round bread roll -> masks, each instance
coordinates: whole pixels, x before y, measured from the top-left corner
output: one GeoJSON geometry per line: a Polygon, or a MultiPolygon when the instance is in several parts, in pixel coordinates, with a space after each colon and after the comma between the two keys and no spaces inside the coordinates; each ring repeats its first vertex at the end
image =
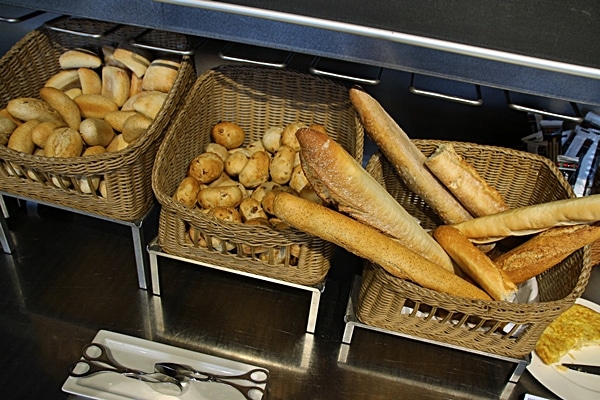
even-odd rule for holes
{"type": "Polygon", "coordinates": [[[206,146],[205,151],[206,152],[212,152],[220,156],[223,161],[227,161],[226,160],[229,154],[228,150],[225,147],[213,142],[211,142],[206,146]]]}
{"type": "Polygon", "coordinates": [[[124,123],[122,132],[123,136],[123,139],[129,143],[131,143],[144,135],[148,130],[152,124],[153,120],[145,115],[136,112],[135,115],[130,116],[124,123]]]}
{"type": "Polygon", "coordinates": [[[37,120],[38,122],[53,121],[61,121],[62,118],[58,111],[53,108],[46,102],[40,99],[25,97],[20,97],[9,101],[6,108],[13,117],[23,121],[37,120]]]}
{"type": "Polygon", "coordinates": [[[35,145],[32,139],[32,135],[33,129],[40,123],[36,120],[32,120],[24,123],[17,127],[12,133],[8,141],[7,147],[13,150],[18,151],[23,153],[32,154],[35,149],[35,145]]]}
{"type": "Polygon", "coordinates": [[[80,125],[80,132],[82,138],[88,146],[108,146],[115,137],[115,133],[111,126],[105,120],[97,118],[85,118],[80,125]]]}
{"type": "Polygon", "coordinates": [[[245,133],[243,129],[238,125],[232,122],[220,122],[213,126],[211,132],[211,136],[213,141],[223,146],[229,150],[239,147],[244,143],[245,137],[245,133]]]}
{"type": "Polygon", "coordinates": [[[90,68],[96,68],[100,67],[102,61],[101,61],[100,57],[93,52],[85,49],[71,49],[73,50],[68,50],[61,54],[59,58],[59,64],[61,68],[65,70],[70,69],[83,68],[81,67],[90,68]]]}
{"type": "Polygon", "coordinates": [[[243,199],[239,205],[239,211],[241,215],[244,222],[254,219],[259,219],[268,220],[267,215],[260,202],[250,197],[243,199]]]}
{"type": "Polygon", "coordinates": [[[102,80],[96,71],[88,68],[79,68],[78,71],[79,81],[80,79],[81,93],[84,94],[102,94],[102,80]]]}
{"type": "Polygon", "coordinates": [[[99,94],[82,94],[74,99],[74,101],[78,106],[80,110],[82,118],[103,118],[109,112],[118,110],[118,105],[112,100],[99,94]]]}
{"type": "Polygon", "coordinates": [[[32,140],[37,147],[44,149],[47,138],[52,134],[55,129],[60,128],[66,126],[63,121],[48,121],[37,124],[33,129],[32,136],[32,140]]]}
{"type": "Polygon", "coordinates": [[[115,66],[104,66],[102,70],[102,87],[101,94],[106,97],[112,100],[120,107],[124,104],[129,97],[130,87],[130,79],[126,70],[115,66]]]}
{"type": "Polygon", "coordinates": [[[106,153],[107,151],[105,147],[98,145],[94,146],[87,147],[84,151],[83,150],[82,156],[92,156],[94,155],[106,153]]]}
{"type": "Polygon", "coordinates": [[[300,145],[296,137],[296,133],[299,129],[308,127],[303,123],[299,122],[295,122],[287,125],[283,130],[281,140],[282,144],[286,145],[295,150],[293,151],[300,152],[300,145]]]}
{"type": "Polygon", "coordinates": [[[189,164],[187,175],[193,177],[198,180],[199,183],[206,184],[213,182],[220,177],[224,170],[224,164],[222,159],[216,153],[205,152],[195,157],[189,164]]]}
{"type": "Polygon", "coordinates": [[[249,158],[245,153],[241,152],[231,152],[225,160],[225,164],[224,166],[225,172],[229,175],[234,177],[239,175],[248,162],[249,158]]]}
{"type": "Polygon", "coordinates": [[[45,86],[49,87],[53,87],[57,89],[65,91],[74,88],[81,88],[80,83],[78,71],[77,69],[71,69],[69,70],[64,70],[60,71],[51,77],[46,81],[45,86]]]}
{"type": "Polygon", "coordinates": [[[240,173],[238,177],[239,182],[247,188],[255,188],[269,180],[269,171],[270,157],[268,152],[264,151],[259,151],[252,154],[248,161],[240,173]]]}
{"type": "Polygon", "coordinates": [[[153,91],[154,90],[168,93],[176,80],[180,65],[180,63],[176,61],[165,59],[154,59],[147,69],[143,79],[142,86],[143,90],[153,91]]]}
{"type": "Polygon", "coordinates": [[[67,126],[78,131],[81,120],[81,114],[78,105],[64,92],[58,89],[51,87],[44,87],[40,89],[40,97],[59,113],[62,118],[62,120],[66,122],[67,126]]]}
{"type": "Polygon", "coordinates": [[[6,145],[12,132],[16,129],[17,125],[11,118],[4,116],[0,116],[0,145],[6,145]]]}
{"type": "Polygon", "coordinates": [[[198,181],[194,178],[188,176],[183,179],[178,186],[178,187],[174,196],[174,200],[184,205],[189,208],[194,208],[197,202],[197,198],[201,187],[198,181]]]}
{"type": "Polygon", "coordinates": [[[71,128],[65,127],[56,129],[46,140],[44,151],[46,156],[51,157],[76,157],[80,156],[83,150],[83,140],[79,132],[71,128]]]}
{"type": "Polygon", "coordinates": [[[275,154],[271,162],[269,167],[271,179],[275,182],[283,185],[289,182],[293,173],[294,161],[296,153],[290,146],[282,145],[275,154]]]}
{"type": "Polygon", "coordinates": [[[281,145],[281,139],[283,131],[283,127],[271,127],[263,134],[262,141],[264,148],[271,153],[275,153],[281,145]]]}
{"type": "Polygon", "coordinates": [[[216,187],[208,187],[200,190],[197,199],[202,208],[209,209],[220,207],[230,207],[234,208],[239,206],[244,197],[242,192],[238,186],[218,186],[216,187]]]}

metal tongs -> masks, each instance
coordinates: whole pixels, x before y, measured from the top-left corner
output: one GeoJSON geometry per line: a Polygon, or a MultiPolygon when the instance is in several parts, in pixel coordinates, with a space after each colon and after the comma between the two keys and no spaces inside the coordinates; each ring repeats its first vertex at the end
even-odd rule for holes
{"type": "Polygon", "coordinates": [[[142,371],[128,368],[115,361],[110,354],[108,348],[98,343],[90,343],[83,347],[83,358],[70,365],[69,370],[69,375],[73,377],[84,377],[93,375],[99,373],[108,372],[117,373],[127,377],[141,381],[147,384],[155,390],[163,394],[174,395],[181,395],[183,391],[183,386],[179,380],[166,374],[158,372],[153,372],[149,373],[142,371]]]}
{"type": "Polygon", "coordinates": [[[196,370],[190,366],[168,362],[160,362],[155,364],[155,370],[159,372],[184,382],[188,381],[211,382],[226,384],[238,390],[248,400],[261,400],[265,398],[265,389],[259,385],[268,383],[269,377],[269,370],[258,368],[250,370],[240,375],[219,375],[196,370]],[[241,384],[240,381],[245,381],[254,384],[250,386],[241,384]]]}

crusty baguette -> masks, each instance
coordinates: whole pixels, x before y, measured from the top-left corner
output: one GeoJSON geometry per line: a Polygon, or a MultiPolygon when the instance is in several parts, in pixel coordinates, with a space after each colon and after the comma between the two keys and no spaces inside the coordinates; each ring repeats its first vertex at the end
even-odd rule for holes
{"type": "Polygon", "coordinates": [[[450,143],[441,143],[434,153],[427,158],[425,164],[433,173],[472,215],[477,216],[481,216],[498,213],[509,209],[502,195],[481,176],[478,172],[471,164],[455,151],[454,146],[450,143]]]}
{"type": "Polygon", "coordinates": [[[433,230],[433,236],[448,253],[451,257],[466,274],[483,288],[493,299],[501,301],[512,301],[517,291],[517,287],[504,272],[495,265],[493,261],[489,258],[456,229],[448,225],[442,225],[433,230]]]}
{"type": "Polygon", "coordinates": [[[475,218],[458,224],[452,225],[473,241],[478,243],[491,242],[509,236],[521,236],[540,232],[553,227],[592,223],[600,220],[600,194],[582,197],[565,199],[515,208],[510,210],[486,216],[475,218]]]}
{"type": "Polygon", "coordinates": [[[467,220],[472,217],[469,213],[458,201],[435,177],[424,165],[426,157],[411,141],[407,135],[378,102],[368,94],[359,88],[351,88],[349,92],[350,98],[360,117],[368,134],[375,142],[381,151],[393,165],[408,188],[422,198],[446,224],[453,224],[467,220]]]}
{"type": "Polygon", "coordinates": [[[400,278],[409,280],[430,289],[465,298],[491,300],[485,292],[445,269],[410,250],[393,239],[371,227],[326,207],[285,192],[278,192],[273,201],[273,205],[276,216],[293,227],[307,233],[321,238],[337,245],[360,257],[367,259],[379,265],[391,274],[400,278]]]}
{"type": "Polygon", "coordinates": [[[454,266],[451,259],[435,241],[397,201],[341,146],[322,132],[304,128],[295,132],[301,148],[300,155],[302,168],[310,184],[325,201],[333,201],[339,210],[395,238],[406,247],[450,271],[454,271],[454,266]]]}
{"type": "Polygon", "coordinates": [[[543,272],[559,263],[575,251],[582,247],[600,239],[600,225],[577,225],[551,228],[536,235],[524,243],[494,259],[494,263],[500,268],[517,284],[521,283],[543,272]]]}

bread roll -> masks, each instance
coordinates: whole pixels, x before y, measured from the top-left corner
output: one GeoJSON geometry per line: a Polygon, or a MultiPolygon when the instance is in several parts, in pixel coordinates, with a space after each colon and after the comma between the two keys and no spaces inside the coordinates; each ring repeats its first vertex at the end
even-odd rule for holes
{"type": "Polygon", "coordinates": [[[75,130],[79,130],[79,126],[81,121],[81,114],[78,105],[64,92],[58,89],[51,87],[42,87],[40,90],[40,97],[59,113],[63,120],[67,125],[69,127],[75,130]]]}
{"type": "Polygon", "coordinates": [[[66,126],[63,121],[46,121],[48,122],[43,122],[34,127],[32,133],[32,140],[35,145],[43,149],[45,147],[45,143],[48,137],[52,134],[55,129],[66,126]]]}
{"type": "Polygon", "coordinates": [[[441,225],[432,232],[434,237],[463,271],[472,279],[482,287],[493,299],[500,301],[512,301],[516,295],[517,287],[504,272],[495,265],[493,261],[489,258],[456,229],[451,226],[445,225],[441,225]]]}
{"type": "Polygon", "coordinates": [[[454,271],[454,266],[450,258],[442,248],[391,195],[351,156],[339,144],[322,132],[301,128],[296,135],[301,148],[300,155],[302,168],[313,189],[326,201],[333,201],[340,211],[393,237],[410,250],[450,271],[454,271]]]}
{"type": "Polygon", "coordinates": [[[163,105],[167,98],[167,94],[160,92],[154,91],[141,92],[146,94],[137,98],[133,104],[133,109],[143,114],[152,119],[155,119],[158,115],[163,105]]]}
{"type": "Polygon", "coordinates": [[[276,216],[297,229],[335,244],[358,256],[369,260],[379,265],[391,274],[400,278],[410,280],[427,288],[460,297],[489,300],[490,296],[478,288],[449,271],[410,250],[395,240],[375,229],[338,212],[288,193],[280,192],[274,197],[274,209],[276,216]]]}
{"type": "Polygon", "coordinates": [[[83,140],[79,132],[68,127],[56,129],[48,138],[46,141],[44,150],[47,157],[76,157],[80,156],[83,150],[83,140]]]}
{"type": "Polygon", "coordinates": [[[37,120],[38,122],[53,121],[62,121],[61,115],[45,101],[39,99],[26,97],[14,98],[7,103],[7,110],[13,117],[23,121],[37,120]]]}
{"type": "Polygon", "coordinates": [[[101,67],[102,61],[98,55],[91,51],[84,49],[71,49],[73,50],[68,50],[61,54],[59,58],[59,64],[61,68],[65,70],[69,69],[86,68],[96,68],[101,67]]]}
{"type": "Polygon", "coordinates": [[[130,79],[130,84],[129,97],[132,97],[137,94],[143,91],[142,84],[143,86],[143,78],[138,77],[135,73],[132,73],[130,79]]]}
{"type": "Polygon", "coordinates": [[[60,71],[51,77],[46,81],[45,86],[52,87],[65,91],[73,88],[80,87],[79,73],[77,69],[72,69],[68,70],[64,70],[60,71]]]}
{"type": "Polygon", "coordinates": [[[120,108],[129,97],[130,89],[130,79],[128,74],[125,69],[113,66],[105,66],[102,70],[102,85],[101,94],[115,102],[120,108]]]}
{"type": "Polygon", "coordinates": [[[129,146],[129,143],[124,140],[122,134],[116,134],[112,141],[111,142],[105,149],[109,152],[114,152],[125,149],[129,146]]]}
{"type": "Polygon", "coordinates": [[[150,127],[153,121],[152,119],[140,113],[136,113],[136,114],[129,117],[124,123],[122,132],[124,140],[125,140],[129,143],[133,142],[144,135],[150,127]]]}
{"type": "Polygon", "coordinates": [[[357,88],[352,88],[349,93],[351,102],[357,110],[367,132],[377,145],[381,151],[393,165],[408,188],[421,197],[446,224],[458,223],[473,218],[469,213],[435,177],[425,166],[426,157],[411,141],[407,135],[378,102],[367,93],[357,88]]]}
{"type": "Polygon", "coordinates": [[[115,48],[112,54],[112,58],[128,68],[139,77],[143,77],[147,69],[150,64],[149,60],[143,52],[139,51],[135,51],[123,48],[115,48]]]}
{"type": "Polygon", "coordinates": [[[519,284],[555,266],[575,251],[584,246],[600,240],[600,226],[594,225],[574,225],[570,226],[551,228],[536,235],[524,243],[494,259],[494,263],[507,274],[512,281],[519,284]]]}
{"type": "Polygon", "coordinates": [[[78,73],[81,89],[81,94],[102,94],[102,80],[96,71],[88,68],[79,68],[78,73]]]}
{"type": "Polygon", "coordinates": [[[425,164],[433,173],[454,195],[467,210],[474,216],[482,216],[504,211],[510,209],[505,202],[503,196],[482,177],[473,166],[457,153],[451,143],[442,143],[431,156],[427,158],[425,164]]]}
{"type": "Polygon", "coordinates": [[[82,118],[103,118],[109,112],[118,110],[117,104],[112,100],[99,94],[82,94],[73,100],[78,106],[80,110],[82,118]]]}
{"type": "Polygon", "coordinates": [[[176,80],[181,62],[165,59],[154,59],[147,69],[142,81],[142,89],[152,91],[154,90],[168,93],[174,84],[176,80]]]}
{"type": "Polygon", "coordinates": [[[105,120],[97,118],[86,118],[81,123],[80,128],[80,132],[83,139],[88,146],[100,146],[107,147],[115,137],[115,132],[109,124],[105,120]]]}
{"type": "Polygon", "coordinates": [[[17,127],[12,133],[7,143],[7,147],[13,150],[29,154],[32,154],[35,149],[35,145],[32,139],[32,135],[33,129],[40,123],[36,120],[32,120],[24,123],[17,127]]]}
{"type": "Polygon", "coordinates": [[[137,111],[133,110],[129,111],[116,110],[118,111],[112,111],[105,114],[104,119],[106,122],[110,124],[113,129],[119,132],[123,132],[123,126],[126,120],[133,115],[137,115],[137,111]]]}
{"type": "Polygon", "coordinates": [[[592,223],[600,220],[600,193],[583,197],[565,199],[515,208],[510,210],[486,216],[479,217],[453,226],[474,242],[479,243],[491,242],[509,236],[522,236],[540,232],[553,227],[592,223]]]}

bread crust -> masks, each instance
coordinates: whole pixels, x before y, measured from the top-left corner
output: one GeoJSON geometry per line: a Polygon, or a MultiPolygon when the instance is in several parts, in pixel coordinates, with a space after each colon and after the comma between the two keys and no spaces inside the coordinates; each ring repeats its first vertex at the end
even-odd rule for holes
{"type": "Polygon", "coordinates": [[[288,193],[280,192],[274,198],[273,205],[275,213],[281,220],[302,231],[321,238],[337,245],[360,257],[367,259],[381,266],[392,275],[418,283],[423,287],[461,297],[475,299],[490,300],[489,296],[480,289],[438,265],[428,260],[375,229],[338,212],[288,193]]]}
{"type": "Polygon", "coordinates": [[[429,169],[473,216],[480,216],[492,214],[504,211],[509,209],[502,195],[481,176],[474,167],[455,151],[454,146],[450,143],[442,143],[433,154],[428,157],[425,164],[429,169]]]}
{"type": "Polygon", "coordinates": [[[322,132],[305,128],[297,131],[296,135],[301,147],[300,156],[302,168],[310,184],[324,201],[332,201],[340,211],[393,237],[409,249],[450,271],[454,271],[454,266],[451,259],[441,247],[393,197],[352,157],[337,143],[322,132]]]}
{"type": "Polygon", "coordinates": [[[357,111],[369,136],[373,139],[381,151],[393,165],[409,189],[421,197],[436,213],[445,224],[453,224],[473,218],[470,214],[435,177],[424,165],[427,157],[413,144],[408,136],[376,100],[361,89],[351,88],[349,92],[350,99],[357,111]]]}

